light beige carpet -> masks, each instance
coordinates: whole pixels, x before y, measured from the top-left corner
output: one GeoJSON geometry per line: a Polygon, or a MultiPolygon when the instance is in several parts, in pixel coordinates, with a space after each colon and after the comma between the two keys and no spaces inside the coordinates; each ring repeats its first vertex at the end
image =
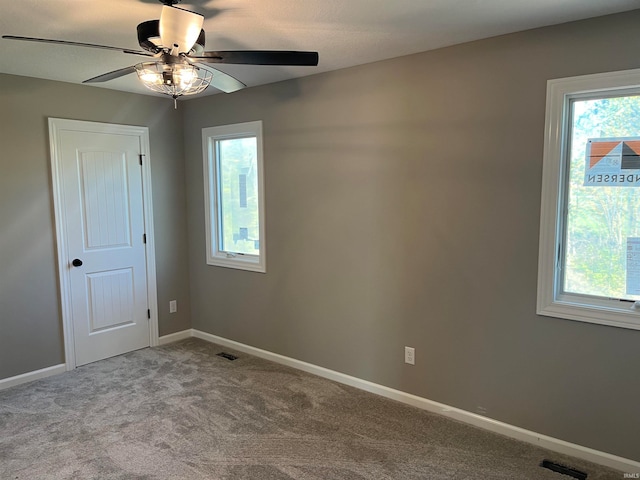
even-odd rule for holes
{"type": "Polygon", "coordinates": [[[234,362],[214,355],[224,349],[194,338],[174,344],[135,352],[84,366],[65,374],[0,391],[0,480],[93,479],[270,479],[328,480],[333,479],[364,479],[571,480],[567,477],[538,466],[545,457],[587,472],[589,480],[620,479],[623,473],[568,458],[315,376],[240,353],[234,362]]]}

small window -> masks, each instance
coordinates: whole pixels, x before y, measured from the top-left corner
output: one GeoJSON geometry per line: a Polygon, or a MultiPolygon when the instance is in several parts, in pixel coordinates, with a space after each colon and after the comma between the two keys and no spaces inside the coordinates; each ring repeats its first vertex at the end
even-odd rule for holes
{"type": "Polygon", "coordinates": [[[263,171],[262,148],[262,121],[237,124],[203,129],[203,154],[204,158],[207,264],[261,272],[266,272],[264,229],[263,171]]]}
{"type": "Polygon", "coordinates": [[[640,329],[640,70],[629,71],[549,81],[547,93],[547,114],[542,196],[538,292],[538,314],[636,329],[640,329]]]}

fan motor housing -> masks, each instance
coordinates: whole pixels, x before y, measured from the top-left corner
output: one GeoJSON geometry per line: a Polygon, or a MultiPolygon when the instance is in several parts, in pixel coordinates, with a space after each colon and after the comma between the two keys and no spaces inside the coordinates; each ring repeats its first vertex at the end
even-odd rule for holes
{"type": "MultiPolygon", "coordinates": [[[[148,20],[137,25],[137,33],[139,45],[145,50],[155,54],[161,52],[162,48],[153,42],[150,38],[160,38],[159,26],[161,22],[158,20],[148,20]]],[[[191,50],[191,52],[184,52],[187,53],[201,54],[204,50],[205,42],[205,31],[202,29],[198,38],[191,50]]]]}

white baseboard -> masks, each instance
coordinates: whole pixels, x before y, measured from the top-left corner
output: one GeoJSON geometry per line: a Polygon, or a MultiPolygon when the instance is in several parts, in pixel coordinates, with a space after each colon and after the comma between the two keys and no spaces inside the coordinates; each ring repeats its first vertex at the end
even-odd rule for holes
{"type": "MultiPolygon", "coordinates": [[[[640,472],[640,462],[621,457],[544,435],[460,409],[387,387],[315,365],[254,347],[194,329],[190,331],[191,336],[284,365],[363,390],[454,419],[469,424],[553,451],[578,458],[625,472],[640,472]]],[[[185,335],[188,331],[178,332],[185,335]]]]}
{"type": "Polygon", "coordinates": [[[0,380],[0,390],[15,386],[62,373],[66,372],[66,364],[60,364],[54,366],[34,371],[0,380]]]}
{"type": "Polygon", "coordinates": [[[191,328],[186,330],[170,334],[159,337],[158,341],[158,345],[160,346],[164,345],[189,338],[193,336],[191,328]]]}

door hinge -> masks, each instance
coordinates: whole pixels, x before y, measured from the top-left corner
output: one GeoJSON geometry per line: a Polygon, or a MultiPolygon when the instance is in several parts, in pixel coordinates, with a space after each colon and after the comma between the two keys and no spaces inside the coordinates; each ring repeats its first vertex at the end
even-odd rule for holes
{"type": "Polygon", "coordinates": [[[151,313],[149,308],[147,311],[147,318],[150,319],[151,317],[151,313]]]}
{"type": "Polygon", "coordinates": [[[146,244],[147,242],[147,238],[146,234],[147,233],[143,234],[143,243],[146,244]]]}
{"type": "Polygon", "coordinates": [[[143,157],[146,155],[144,154],[139,154],[139,163],[141,167],[143,164],[143,157]]]}

